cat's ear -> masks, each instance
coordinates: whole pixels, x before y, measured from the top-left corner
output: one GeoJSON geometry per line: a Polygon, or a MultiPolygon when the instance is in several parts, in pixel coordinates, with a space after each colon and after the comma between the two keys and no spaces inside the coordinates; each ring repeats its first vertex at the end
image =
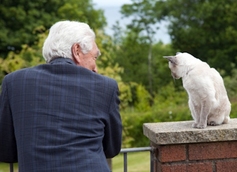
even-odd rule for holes
{"type": "Polygon", "coordinates": [[[170,63],[171,61],[171,63],[176,65],[177,64],[176,60],[176,56],[163,56],[163,58],[167,59],[170,63]]]}

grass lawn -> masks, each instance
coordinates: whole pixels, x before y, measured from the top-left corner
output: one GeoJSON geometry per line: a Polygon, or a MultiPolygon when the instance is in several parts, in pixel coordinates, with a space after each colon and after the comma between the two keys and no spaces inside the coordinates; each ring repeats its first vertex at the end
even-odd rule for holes
{"type": "Polygon", "coordinates": [[[4,163],[0,163],[0,172],[9,172],[10,170],[10,168],[8,164],[4,163]]]}
{"type": "MultiPolygon", "coordinates": [[[[144,151],[146,152],[132,152],[127,154],[127,171],[130,172],[149,172],[150,170],[150,152],[148,151],[144,151]]],[[[123,164],[124,164],[123,159],[123,154],[119,154],[119,155],[112,159],[112,172],[123,172],[124,169],[123,164]]],[[[0,163],[0,172],[10,172],[10,168],[9,164],[5,163],[0,163]]],[[[18,171],[17,164],[14,164],[14,172],[16,172],[18,171]]]]}
{"type": "MultiPolygon", "coordinates": [[[[1,163],[0,161],[0,172],[10,172],[10,165],[6,163],[1,163]]],[[[18,167],[17,164],[14,164],[14,172],[17,172],[18,171],[18,167]]]]}
{"type": "MultiPolygon", "coordinates": [[[[127,154],[127,171],[130,172],[150,172],[150,152],[148,151],[144,152],[132,152],[127,154]]],[[[123,154],[119,154],[119,155],[112,159],[112,172],[123,172],[123,154]]]]}

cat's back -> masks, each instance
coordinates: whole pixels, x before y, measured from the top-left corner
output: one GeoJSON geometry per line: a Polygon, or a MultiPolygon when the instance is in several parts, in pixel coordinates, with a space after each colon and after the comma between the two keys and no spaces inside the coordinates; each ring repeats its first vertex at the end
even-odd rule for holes
{"type": "Polygon", "coordinates": [[[185,86],[188,90],[189,91],[199,92],[203,94],[210,94],[211,92],[215,94],[216,98],[219,97],[227,97],[227,93],[222,76],[220,74],[215,68],[210,68],[210,67],[207,63],[203,62],[201,63],[199,63],[191,73],[186,83],[184,83],[184,88],[185,86]]]}
{"type": "Polygon", "coordinates": [[[214,68],[210,68],[210,78],[211,76],[214,80],[219,81],[223,81],[223,80],[219,72],[214,68]]]}
{"type": "Polygon", "coordinates": [[[210,68],[210,78],[213,82],[214,86],[217,91],[218,92],[222,94],[227,94],[226,91],[223,79],[219,72],[215,69],[214,68],[210,68]]]}
{"type": "Polygon", "coordinates": [[[208,79],[208,75],[210,74],[210,69],[211,69],[207,63],[203,62],[202,61],[198,59],[192,66],[189,66],[190,69],[188,71],[186,77],[184,77],[184,82],[186,81],[188,82],[197,83],[197,84],[201,82],[206,82],[204,81],[208,79]]]}
{"type": "Polygon", "coordinates": [[[221,90],[226,89],[222,87],[224,86],[222,77],[220,75],[214,68],[210,68],[210,67],[207,63],[200,60],[193,65],[187,77],[183,78],[183,83],[184,89],[185,87],[187,91],[191,91],[193,90],[196,92],[201,92],[205,91],[206,92],[213,91],[213,89],[218,88],[216,89],[221,90]]]}

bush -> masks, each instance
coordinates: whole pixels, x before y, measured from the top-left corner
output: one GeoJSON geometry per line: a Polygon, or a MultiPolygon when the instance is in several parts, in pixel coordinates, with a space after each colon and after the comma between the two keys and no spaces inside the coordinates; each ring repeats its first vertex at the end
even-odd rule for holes
{"type": "Polygon", "coordinates": [[[137,87],[137,102],[134,107],[127,108],[127,109],[121,112],[121,114],[123,125],[123,147],[132,147],[149,146],[149,141],[143,134],[143,124],[146,123],[164,122],[171,121],[178,121],[191,120],[192,118],[188,106],[187,101],[187,95],[184,90],[178,91],[172,86],[172,82],[164,88],[161,89],[159,94],[155,95],[154,101],[153,105],[149,107],[149,98],[148,93],[143,90],[142,87],[137,87]]]}

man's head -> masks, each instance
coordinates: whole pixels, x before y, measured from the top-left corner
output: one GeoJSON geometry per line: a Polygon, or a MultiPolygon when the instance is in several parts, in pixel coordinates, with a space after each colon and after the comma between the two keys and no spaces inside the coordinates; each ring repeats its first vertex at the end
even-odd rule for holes
{"type": "Polygon", "coordinates": [[[95,62],[96,58],[101,54],[95,42],[95,35],[94,31],[90,28],[88,24],[75,21],[61,21],[54,24],[50,29],[49,34],[44,43],[43,48],[43,56],[47,62],[49,62],[54,59],[60,57],[69,58],[73,60],[76,64],[84,67],[94,71],[97,71],[95,62]]]}

